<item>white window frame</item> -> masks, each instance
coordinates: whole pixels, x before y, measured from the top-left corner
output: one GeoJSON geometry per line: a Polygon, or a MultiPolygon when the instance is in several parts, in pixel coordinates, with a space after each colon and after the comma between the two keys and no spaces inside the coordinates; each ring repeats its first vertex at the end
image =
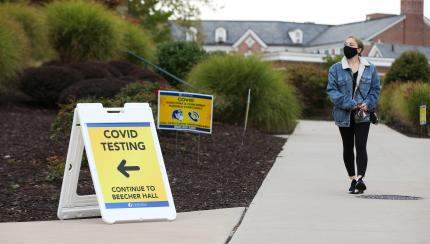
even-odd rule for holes
{"type": "Polygon", "coordinates": [[[226,29],[222,28],[223,27],[218,27],[215,31],[215,42],[218,43],[225,43],[227,40],[227,33],[226,29]]]}

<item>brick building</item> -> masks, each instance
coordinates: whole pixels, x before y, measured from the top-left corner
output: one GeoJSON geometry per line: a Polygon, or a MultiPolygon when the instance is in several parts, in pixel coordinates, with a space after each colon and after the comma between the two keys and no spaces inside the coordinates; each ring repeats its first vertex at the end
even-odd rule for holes
{"type": "Polygon", "coordinates": [[[172,35],[175,40],[195,41],[198,31],[204,36],[203,47],[208,51],[240,52],[246,54],[260,54],[276,61],[322,62],[322,57],[328,54],[341,54],[344,40],[348,35],[355,35],[362,39],[365,45],[364,55],[368,55],[375,58],[375,64],[384,67],[389,67],[393,59],[400,55],[399,50],[428,50],[430,46],[430,20],[424,16],[424,0],[401,0],[401,15],[392,15],[380,13],[368,14],[366,20],[359,22],[337,25],[325,25],[313,23],[304,23],[273,21],[202,21],[201,28],[184,29],[172,24],[172,35]],[[389,52],[387,46],[394,50],[389,52]]]}

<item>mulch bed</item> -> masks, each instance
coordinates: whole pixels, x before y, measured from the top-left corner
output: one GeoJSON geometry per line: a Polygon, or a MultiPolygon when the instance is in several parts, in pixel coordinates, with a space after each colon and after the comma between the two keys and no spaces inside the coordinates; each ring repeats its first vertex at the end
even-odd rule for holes
{"type": "MultiPolygon", "coordinates": [[[[230,125],[215,123],[212,135],[165,131],[159,131],[159,137],[173,195],[176,208],[178,212],[235,207],[245,207],[249,205],[277,156],[287,140],[253,130],[248,130],[245,139],[244,145],[241,144],[242,138],[242,128],[230,125]]],[[[56,109],[44,109],[21,97],[2,97],[0,107],[0,222],[52,220],[57,219],[56,215],[62,180],[52,181],[48,180],[47,158],[53,156],[65,156],[67,152],[67,141],[59,145],[53,143],[49,138],[49,131],[56,114],[56,109]]],[[[78,193],[83,194],[93,194],[91,176],[88,169],[84,167],[81,171],[78,193]]]]}
{"type": "Polygon", "coordinates": [[[394,130],[395,130],[407,136],[415,138],[430,138],[430,130],[428,131],[423,131],[420,133],[411,129],[411,128],[400,123],[391,122],[385,124],[394,130]]]}

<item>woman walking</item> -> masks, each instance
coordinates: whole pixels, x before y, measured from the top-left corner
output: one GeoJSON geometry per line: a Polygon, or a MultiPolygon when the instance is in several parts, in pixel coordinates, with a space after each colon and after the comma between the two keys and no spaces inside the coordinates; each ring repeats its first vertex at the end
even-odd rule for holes
{"type": "Polygon", "coordinates": [[[343,50],[344,56],[341,61],[330,67],[328,76],[327,93],[334,106],[333,111],[334,120],[339,129],[343,144],[343,158],[345,166],[351,182],[349,189],[349,193],[358,194],[363,193],[366,188],[364,181],[368,160],[366,147],[370,124],[370,111],[373,111],[377,104],[380,93],[380,80],[375,66],[361,56],[364,46],[361,40],[354,36],[350,36],[345,41],[343,50]],[[357,154],[355,158],[354,154],[354,144],[357,154]],[[357,172],[355,172],[355,162],[356,160],[357,172]]]}

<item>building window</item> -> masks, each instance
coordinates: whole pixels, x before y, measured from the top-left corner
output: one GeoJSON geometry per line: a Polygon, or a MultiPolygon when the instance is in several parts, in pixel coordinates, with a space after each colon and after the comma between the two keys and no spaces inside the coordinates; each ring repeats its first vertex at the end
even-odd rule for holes
{"type": "Polygon", "coordinates": [[[302,44],[303,42],[303,31],[300,29],[296,29],[292,31],[287,32],[289,33],[288,34],[290,38],[294,45],[295,44],[302,44]]]}
{"type": "Polygon", "coordinates": [[[252,37],[248,37],[245,42],[248,47],[248,48],[252,48],[252,47],[255,43],[255,41],[252,37]]]}
{"type": "Polygon", "coordinates": [[[225,29],[221,27],[220,27],[215,30],[215,42],[220,43],[225,43],[227,39],[227,33],[225,29]]]}
{"type": "Polygon", "coordinates": [[[198,32],[196,28],[194,27],[190,27],[186,33],[186,41],[193,42],[197,40],[197,34],[198,32]]]}

